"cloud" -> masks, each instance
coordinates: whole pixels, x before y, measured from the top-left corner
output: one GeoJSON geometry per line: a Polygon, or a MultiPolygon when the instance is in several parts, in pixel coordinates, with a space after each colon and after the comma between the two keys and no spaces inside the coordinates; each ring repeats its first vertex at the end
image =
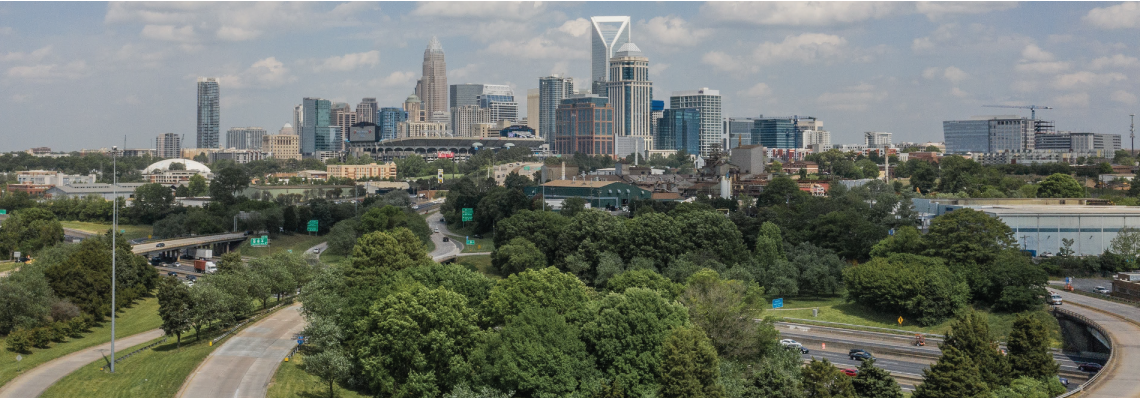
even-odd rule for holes
{"type": "Polygon", "coordinates": [[[155,40],[178,42],[192,42],[196,40],[193,27],[188,25],[187,26],[177,27],[173,25],[145,25],[140,33],[142,37],[155,40]]]}
{"type": "Polygon", "coordinates": [[[312,28],[320,29],[351,26],[360,24],[355,18],[374,5],[365,3],[356,4],[352,3],[342,4],[328,11],[325,4],[312,3],[251,2],[211,3],[187,2],[116,2],[108,4],[103,23],[110,25],[142,25],[141,36],[148,39],[189,43],[200,43],[211,37],[223,41],[247,41],[260,38],[269,33],[312,28]],[[205,35],[194,35],[202,31],[205,35]]]}
{"type": "Polygon", "coordinates": [[[807,63],[829,61],[841,58],[844,54],[847,41],[842,37],[834,35],[818,33],[806,33],[796,36],[787,36],[781,43],[765,42],[759,45],[753,53],[756,62],[768,64],[790,61],[796,61],[807,63]]]}
{"type": "Polygon", "coordinates": [[[85,61],[79,60],[64,65],[54,64],[42,64],[22,66],[16,66],[8,69],[6,74],[8,78],[20,79],[39,82],[49,82],[59,80],[75,80],[89,75],[89,69],[85,61]]]}
{"type": "Polygon", "coordinates": [[[969,96],[970,94],[964,91],[957,87],[953,87],[950,92],[950,94],[956,97],[961,98],[965,98],[969,96]]]}
{"type": "Polygon", "coordinates": [[[480,65],[471,63],[459,68],[451,68],[447,70],[448,78],[451,79],[463,79],[471,76],[473,71],[480,65]]]}
{"type": "Polygon", "coordinates": [[[11,35],[15,33],[15,31],[12,27],[8,27],[6,26],[4,27],[0,27],[0,36],[9,35],[11,35]]]}
{"type": "Polygon", "coordinates": [[[746,63],[737,57],[732,56],[724,52],[718,51],[711,51],[703,55],[701,62],[716,69],[727,72],[737,72],[746,71],[757,72],[757,66],[749,67],[746,63]]]}
{"type": "Polygon", "coordinates": [[[1111,94],[1110,99],[1114,101],[1121,102],[1127,104],[1135,104],[1138,99],[1135,95],[1130,93],[1123,90],[1118,90],[1111,94]]]}
{"type": "Polygon", "coordinates": [[[659,16],[645,22],[639,21],[638,31],[641,32],[639,37],[644,37],[648,40],[667,45],[671,48],[677,46],[689,47],[695,45],[713,33],[712,29],[693,28],[685,19],[671,16],[659,16]]]}
{"type": "Polygon", "coordinates": [[[764,97],[770,95],[772,92],[771,88],[764,82],[760,82],[746,90],[740,93],[746,96],[753,97],[764,97]]]}
{"type": "Polygon", "coordinates": [[[1125,81],[1126,77],[1124,74],[1115,72],[1102,74],[1086,71],[1081,71],[1073,73],[1056,76],[1054,83],[1055,87],[1064,90],[1078,88],[1086,88],[1092,86],[1108,85],[1117,81],[1125,81]]]}
{"type": "Polygon", "coordinates": [[[865,83],[847,88],[840,92],[827,92],[822,94],[817,98],[816,102],[825,107],[831,109],[845,111],[865,111],[874,103],[881,102],[888,96],[887,92],[881,90],[877,90],[875,86],[865,83]]]}
{"type": "Polygon", "coordinates": [[[1024,61],[1035,62],[1042,62],[1054,60],[1054,55],[1042,49],[1034,44],[1028,44],[1022,52],[1022,58],[1024,61]]]}
{"type": "Polygon", "coordinates": [[[901,8],[900,3],[884,2],[710,2],[701,6],[699,13],[716,21],[744,23],[758,25],[820,26],[852,23],[882,18],[898,13],[901,8]]]}
{"type": "Polygon", "coordinates": [[[41,62],[45,57],[51,53],[52,49],[52,45],[47,45],[47,46],[40,48],[29,53],[17,52],[9,52],[6,54],[0,55],[0,62],[41,62]]]}
{"type": "Polygon", "coordinates": [[[409,90],[410,94],[412,92],[415,81],[416,73],[409,71],[395,71],[387,76],[369,81],[369,86],[384,88],[409,90]]]}
{"type": "Polygon", "coordinates": [[[1017,6],[1017,2],[931,2],[926,1],[916,3],[916,12],[926,15],[929,19],[934,20],[944,15],[961,14],[977,14],[1008,10],[1017,6]]]}
{"type": "Polygon", "coordinates": [[[1090,95],[1084,92],[1079,92],[1077,93],[1070,93],[1057,96],[1052,99],[1054,107],[1055,106],[1074,109],[1079,108],[1085,108],[1089,107],[1090,99],[1090,95]]]}
{"type": "Polygon", "coordinates": [[[923,37],[914,39],[912,45],[912,51],[918,52],[934,48],[934,45],[930,37],[923,37]]]}
{"type": "Polygon", "coordinates": [[[538,17],[546,11],[544,3],[540,2],[422,2],[409,14],[413,16],[433,18],[494,19],[502,19],[522,21],[528,20],[538,17]]]}
{"type": "Polygon", "coordinates": [[[1066,71],[1071,68],[1071,62],[1055,61],[1055,56],[1051,53],[1041,48],[1034,44],[1028,44],[1021,52],[1022,57],[1019,62],[1015,67],[1015,71],[1048,74],[1058,73],[1066,71]]]}
{"type": "Polygon", "coordinates": [[[1137,69],[1139,61],[1138,57],[1129,57],[1122,54],[1114,54],[1116,55],[1107,57],[1107,56],[1096,58],[1090,62],[1090,68],[1097,70],[1107,68],[1118,68],[1137,69]]]}
{"type": "Polygon", "coordinates": [[[350,71],[361,67],[368,66],[372,67],[378,65],[380,61],[380,53],[376,50],[358,53],[352,53],[341,56],[336,56],[325,59],[322,63],[314,68],[314,72],[335,71],[350,71]]]}
{"type": "Polygon", "coordinates": [[[537,36],[524,41],[502,40],[491,43],[486,50],[490,53],[527,59],[588,59],[590,55],[585,46],[574,47],[561,45],[544,36],[537,36]]]}
{"type": "Polygon", "coordinates": [[[938,77],[941,77],[952,83],[957,83],[968,78],[969,76],[966,72],[954,66],[949,66],[945,68],[931,67],[927,68],[922,72],[922,76],[926,79],[934,79],[938,77]]]}
{"type": "Polygon", "coordinates": [[[255,30],[238,27],[228,26],[223,26],[218,29],[216,33],[216,37],[222,40],[229,41],[242,41],[251,40],[261,36],[262,32],[255,30]]]}
{"type": "Polygon", "coordinates": [[[270,57],[254,62],[251,66],[241,73],[225,75],[219,78],[221,87],[241,89],[244,88],[271,88],[281,86],[285,84],[294,82],[298,79],[289,73],[288,68],[274,57],[270,57]]]}
{"type": "Polygon", "coordinates": [[[1108,7],[1095,8],[1089,11],[1087,15],[1082,18],[1082,21],[1087,24],[1102,29],[1107,29],[1134,28],[1138,27],[1139,15],[1139,3],[1131,1],[1108,7]]]}
{"type": "Polygon", "coordinates": [[[568,34],[574,37],[582,37],[590,34],[591,32],[592,26],[590,21],[584,18],[578,18],[578,19],[566,21],[557,30],[568,34]]]}
{"type": "Polygon", "coordinates": [[[653,77],[658,75],[664,71],[672,65],[668,63],[657,62],[655,63],[651,63],[648,69],[649,74],[653,77]]]}

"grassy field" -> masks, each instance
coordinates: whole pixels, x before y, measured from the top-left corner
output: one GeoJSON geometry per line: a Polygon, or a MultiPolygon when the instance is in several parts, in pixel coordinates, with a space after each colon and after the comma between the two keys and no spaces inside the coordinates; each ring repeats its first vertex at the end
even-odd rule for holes
{"type": "Polygon", "coordinates": [[[492,278],[497,279],[503,278],[493,269],[490,255],[482,255],[478,256],[471,256],[457,257],[456,262],[458,264],[473,267],[480,272],[492,278]]]}
{"type": "MultiPolygon", "coordinates": [[[[205,358],[215,348],[208,345],[208,337],[196,342],[192,329],[190,335],[184,334],[181,348],[177,348],[176,340],[172,338],[150,350],[145,350],[116,364],[116,374],[111,374],[100,369],[102,361],[90,364],[65,377],[45,391],[41,397],[66,397],[87,396],[110,397],[167,397],[174,396],[188,376],[205,358]]],[[[125,352],[131,352],[154,342],[154,340],[129,349],[125,352]]]]}
{"type": "MultiPolygon", "coordinates": [[[[893,314],[869,309],[854,303],[846,303],[842,297],[824,297],[822,298],[784,298],[784,308],[780,310],[765,310],[765,316],[772,316],[803,319],[900,330],[907,332],[917,332],[942,334],[948,331],[953,320],[949,319],[939,324],[930,326],[922,326],[906,318],[902,325],[897,323],[900,314],[893,314]],[[816,308],[820,311],[815,319],[812,315],[812,308],[816,308]]],[[[992,336],[999,340],[1005,340],[1011,329],[1017,314],[1005,313],[996,313],[986,310],[976,309],[987,318],[992,336]]],[[[1033,312],[1044,320],[1051,330],[1052,346],[1061,347],[1061,332],[1057,322],[1044,310],[1033,312]]]]}
{"type": "MultiPolygon", "coordinates": [[[[267,398],[295,398],[299,397],[310,398],[329,397],[329,386],[319,378],[305,372],[303,355],[299,353],[288,362],[283,362],[279,367],[269,386],[267,393],[267,398]]],[[[347,398],[367,397],[337,384],[334,389],[336,397],[347,398]]]]}
{"type": "Polygon", "coordinates": [[[491,234],[485,234],[483,238],[475,239],[470,237],[476,234],[472,231],[474,223],[468,223],[468,227],[454,226],[449,226],[449,232],[453,235],[450,235],[454,238],[458,236],[462,243],[466,243],[462,253],[471,253],[484,252],[491,253],[494,249],[494,242],[491,234]],[[475,242],[473,245],[469,245],[462,240],[467,236],[475,242]]]}
{"type": "Polygon", "coordinates": [[[238,250],[243,256],[249,256],[256,257],[268,255],[282,251],[293,250],[293,253],[300,253],[327,240],[325,236],[314,236],[303,234],[296,234],[292,235],[279,235],[275,238],[271,236],[269,246],[263,247],[250,247],[248,242],[244,242],[238,250]]]}
{"type": "MultiPolygon", "coordinates": [[[[92,328],[90,332],[77,339],[72,339],[62,343],[55,343],[48,349],[33,349],[32,353],[23,355],[23,359],[19,364],[19,369],[27,370],[38,365],[79,350],[105,343],[110,341],[110,321],[106,320],[102,325],[92,328]]],[[[158,328],[161,324],[161,320],[158,314],[158,302],[156,298],[152,297],[136,303],[133,307],[121,310],[120,315],[116,322],[116,336],[120,338],[158,328]]],[[[17,377],[15,355],[5,350],[4,355],[0,361],[0,386],[17,377]]],[[[4,339],[0,339],[0,346],[6,347],[4,339]]]]}
{"type": "Polygon", "coordinates": [[[23,264],[13,261],[7,261],[5,262],[0,262],[0,272],[3,272],[10,271],[23,264]]]}
{"type": "MultiPolygon", "coordinates": [[[[100,223],[73,221],[61,221],[61,227],[79,230],[96,234],[103,234],[112,227],[110,223],[100,223]]],[[[120,224],[118,229],[126,231],[123,236],[127,239],[147,238],[152,232],[152,225],[126,225],[120,224]]]]}

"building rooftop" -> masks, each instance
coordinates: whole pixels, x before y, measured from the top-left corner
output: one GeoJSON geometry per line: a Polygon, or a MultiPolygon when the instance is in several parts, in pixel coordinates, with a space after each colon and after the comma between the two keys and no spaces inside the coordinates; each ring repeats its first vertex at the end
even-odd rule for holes
{"type": "Polygon", "coordinates": [[[1139,216],[1140,212],[1138,206],[1083,206],[1076,205],[1072,206],[1048,205],[1022,205],[988,206],[970,206],[974,209],[988,213],[1000,215],[1037,214],[1048,214],[1054,216],[1062,214],[1107,215],[1131,215],[1135,217],[1139,216]]]}
{"type": "Polygon", "coordinates": [[[619,183],[616,181],[596,181],[574,180],[553,180],[542,185],[546,187],[576,187],[597,188],[601,188],[612,184],[619,183]]]}

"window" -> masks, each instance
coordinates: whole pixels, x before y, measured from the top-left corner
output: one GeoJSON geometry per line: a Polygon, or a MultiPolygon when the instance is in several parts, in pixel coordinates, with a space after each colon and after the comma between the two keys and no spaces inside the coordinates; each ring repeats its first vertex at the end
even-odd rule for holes
{"type": "Polygon", "coordinates": [[[634,80],[634,68],[632,67],[622,67],[622,80],[634,80]]]}

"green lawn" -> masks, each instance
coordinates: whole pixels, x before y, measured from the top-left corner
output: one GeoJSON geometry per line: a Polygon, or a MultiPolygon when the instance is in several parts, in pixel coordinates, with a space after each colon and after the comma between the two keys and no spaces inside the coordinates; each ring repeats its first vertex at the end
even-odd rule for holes
{"type": "MultiPolygon", "coordinates": [[[[329,386],[319,378],[305,372],[303,355],[298,353],[288,362],[283,362],[279,367],[269,386],[267,393],[267,398],[292,398],[301,397],[310,398],[329,397],[329,386]]],[[[357,392],[338,385],[335,389],[335,396],[345,398],[368,397],[357,392]]]]}
{"type": "Polygon", "coordinates": [[[300,253],[327,240],[325,236],[314,236],[303,234],[296,234],[292,235],[278,235],[276,238],[271,236],[269,245],[265,247],[250,247],[248,241],[243,243],[238,250],[243,256],[247,256],[258,257],[268,255],[282,251],[293,250],[293,253],[300,253]]]}
{"type": "Polygon", "coordinates": [[[484,235],[484,237],[479,239],[471,238],[475,234],[472,230],[475,223],[468,223],[467,227],[455,226],[449,226],[449,232],[451,232],[453,238],[458,237],[465,246],[461,253],[493,252],[494,248],[493,236],[489,233],[484,235]],[[469,245],[462,240],[467,237],[476,243],[469,245]]]}
{"type": "Polygon", "coordinates": [[[498,279],[503,278],[493,269],[490,255],[480,255],[476,256],[471,256],[457,257],[455,262],[458,264],[473,267],[478,271],[494,279],[498,279]]]}
{"type": "MultiPolygon", "coordinates": [[[[181,348],[176,348],[177,344],[173,337],[152,349],[143,351],[116,364],[116,374],[111,374],[99,368],[106,363],[101,360],[88,365],[65,377],[45,391],[41,397],[74,397],[79,396],[102,397],[170,397],[175,395],[188,376],[205,358],[215,348],[208,345],[208,337],[196,342],[192,329],[190,334],[184,334],[181,348]]],[[[154,340],[129,349],[124,353],[131,352],[154,342],[154,340]]]]}
{"type": "MultiPolygon", "coordinates": [[[[90,332],[77,339],[72,339],[62,343],[55,343],[48,349],[33,349],[32,353],[23,355],[23,359],[19,364],[19,368],[23,371],[56,358],[90,347],[105,343],[110,341],[110,321],[106,320],[102,325],[92,328],[90,332]]],[[[161,320],[158,314],[158,302],[156,298],[151,297],[138,302],[132,307],[121,310],[116,322],[116,336],[121,338],[157,328],[161,325],[161,320]]],[[[4,384],[17,376],[15,354],[5,350],[0,360],[0,385],[4,384]]],[[[4,339],[0,339],[0,346],[6,347],[4,339]]]]}
{"type": "Polygon", "coordinates": [[[5,262],[0,262],[0,272],[3,272],[10,271],[23,264],[13,261],[7,261],[5,262]]]}
{"type": "MultiPolygon", "coordinates": [[[[100,223],[73,221],[61,221],[61,227],[79,230],[96,234],[103,234],[112,227],[110,223],[100,223]]],[[[118,229],[126,231],[123,236],[127,239],[148,238],[152,232],[152,225],[128,225],[120,224],[118,229]]]]}

